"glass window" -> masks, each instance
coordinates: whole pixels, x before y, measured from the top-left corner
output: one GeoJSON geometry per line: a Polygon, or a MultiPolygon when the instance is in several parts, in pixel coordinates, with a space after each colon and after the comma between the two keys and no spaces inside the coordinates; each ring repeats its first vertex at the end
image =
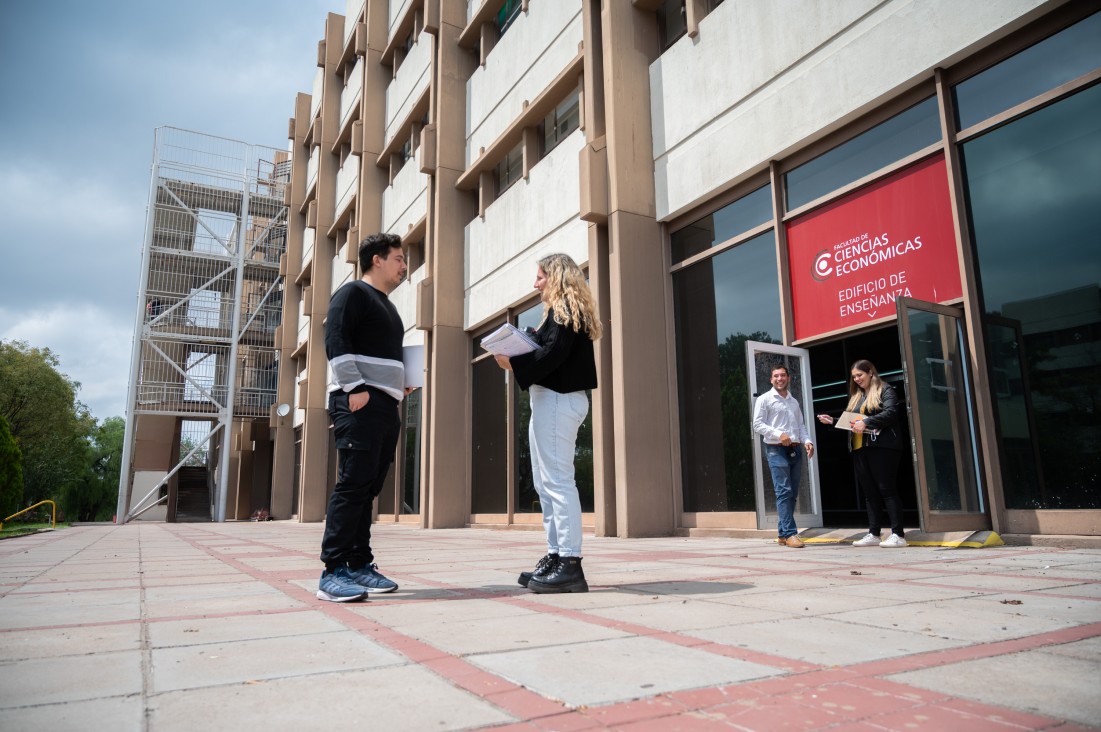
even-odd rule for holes
{"type": "Polygon", "coordinates": [[[540,125],[540,129],[543,146],[542,154],[546,155],[571,133],[579,127],[579,93],[576,89],[571,95],[554,109],[544,120],[540,125]]]}
{"type": "Polygon", "coordinates": [[[782,343],[780,296],[774,232],[770,231],[683,270],[673,275],[680,408],[683,503],[684,511],[755,511],[755,491],[751,423],[751,405],[746,368],[746,340],[782,343]]]}
{"type": "Polygon", "coordinates": [[[1095,448],[1101,436],[1097,407],[1101,402],[1101,248],[1097,245],[1101,216],[1101,85],[1097,85],[966,143],[961,147],[970,217],[986,323],[989,378],[996,406],[1006,506],[1018,509],[1101,509],[1101,452],[1095,448]]]}
{"type": "Polygon", "coordinates": [[[495,18],[496,25],[500,34],[504,33],[518,17],[522,8],[522,0],[506,0],[501,6],[495,18]]]}
{"type": "Polygon", "coordinates": [[[523,176],[523,147],[522,143],[511,150],[494,169],[494,176],[496,184],[496,192],[498,196],[523,176]]]}
{"type": "Polygon", "coordinates": [[[685,0],[666,0],[657,9],[656,14],[658,26],[660,47],[663,51],[668,48],[687,32],[687,25],[685,0]]]}
{"type": "Polygon", "coordinates": [[[772,220],[773,216],[771,185],[765,186],[733,202],[713,213],[674,233],[671,237],[672,261],[676,263],[731,239],[755,227],[772,220]]]}
{"type": "Polygon", "coordinates": [[[935,96],[922,102],[804,164],[786,173],[787,209],[793,210],[893,163],[936,142],[941,138],[938,108],[935,96]]]}
{"type": "Polygon", "coordinates": [[[420,510],[421,416],[421,409],[423,389],[416,389],[407,396],[403,402],[404,418],[403,474],[402,503],[399,514],[419,514],[420,510]]]}
{"type": "MultiPolygon", "coordinates": [[[[507,513],[507,431],[508,427],[507,392],[505,373],[492,358],[483,358],[472,365],[473,381],[472,400],[472,478],[471,513],[507,513]]],[[[474,338],[475,345],[480,339],[474,338]]]]}
{"type": "Polygon", "coordinates": [[[1101,67],[1101,12],[1091,16],[1035,45],[960,83],[954,88],[958,127],[964,129],[1101,67]]]}

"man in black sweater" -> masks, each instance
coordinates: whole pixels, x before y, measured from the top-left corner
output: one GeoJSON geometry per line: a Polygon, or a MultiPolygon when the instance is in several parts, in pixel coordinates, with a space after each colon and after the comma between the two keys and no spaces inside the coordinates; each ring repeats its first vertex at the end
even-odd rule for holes
{"type": "Polygon", "coordinates": [[[325,346],[331,374],[329,405],[339,459],[337,481],[329,501],[321,554],[325,567],[319,583],[317,598],[337,602],[359,601],[372,592],[389,592],[397,589],[397,584],[377,571],[370,543],[373,502],[381,490],[394,455],[400,431],[399,405],[406,391],[402,351],[404,327],[398,313],[388,296],[406,276],[407,267],[399,236],[378,233],[363,240],[358,253],[362,278],[343,285],[331,298],[325,326],[325,346]]]}

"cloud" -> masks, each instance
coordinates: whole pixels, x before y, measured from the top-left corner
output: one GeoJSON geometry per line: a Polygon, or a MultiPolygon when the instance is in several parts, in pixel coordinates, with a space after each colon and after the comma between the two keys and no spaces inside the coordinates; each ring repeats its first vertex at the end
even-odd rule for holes
{"type": "Polygon", "coordinates": [[[93,304],[70,306],[58,304],[48,309],[16,310],[0,307],[0,340],[22,340],[35,347],[48,348],[59,358],[61,372],[81,384],[77,398],[86,405],[99,422],[111,416],[124,416],[130,368],[134,323],[93,304]]]}

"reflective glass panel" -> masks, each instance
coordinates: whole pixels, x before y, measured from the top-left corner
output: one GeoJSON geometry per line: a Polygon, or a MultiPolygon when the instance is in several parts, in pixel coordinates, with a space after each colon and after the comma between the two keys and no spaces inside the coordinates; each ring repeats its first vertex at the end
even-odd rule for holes
{"type": "Polygon", "coordinates": [[[420,465],[421,461],[420,440],[421,409],[423,389],[418,389],[408,394],[403,402],[404,414],[404,423],[403,472],[404,482],[402,494],[402,504],[399,513],[406,514],[418,514],[420,510],[420,465]]]}
{"type": "Polygon", "coordinates": [[[1101,66],[1101,13],[1093,15],[988,69],[958,84],[954,90],[958,127],[964,129],[1081,76],[1101,66]]]}
{"type": "Polygon", "coordinates": [[[990,345],[991,381],[995,386],[1007,508],[1101,509],[1101,423],[1096,412],[1101,400],[1101,248],[1098,237],[1101,224],[1101,87],[1097,85],[964,144],[962,152],[970,216],[985,312],[1002,330],[990,345]],[[1028,459],[1040,462],[1038,479],[1028,478],[1028,459]],[[1025,443],[1034,447],[1022,465],[1015,454],[1025,443]],[[1017,472],[1027,477],[1014,481],[1017,472]]]}
{"type": "Polygon", "coordinates": [[[773,216],[771,186],[767,185],[731,203],[671,235],[672,261],[676,263],[724,242],[771,220],[773,216]]]}
{"type": "Polygon", "coordinates": [[[786,174],[787,208],[793,210],[874,172],[930,145],[941,139],[938,109],[935,97],[931,97],[905,111],[791,171],[786,174]]]}
{"type": "Polygon", "coordinates": [[[956,317],[915,309],[907,309],[904,314],[908,321],[912,362],[906,385],[912,398],[911,413],[916,421],[914,435],[919,436],[924,469],[921,489],[927,509],[934,512],[982,512],[973,448],[973,416],[967,368],[968,359],[960,321],[956,317]]]}
{"type": "Polygon", "coordinates": [[[472,513],[507,513],[507,390],[505,374],[493,358],[485,358],[473,364],[472,369],[473,374],[472,413],[473,417],[472,444],[472,513]]]}
{"type": "Polygon", "coordinates": [[[755,511],[755,494],[749,385],[746,369],[746,341],[782,342],[779,286],[774,233],[770,231],[673,275],[680,409],[683,504],[684,511],[755,511]]]}

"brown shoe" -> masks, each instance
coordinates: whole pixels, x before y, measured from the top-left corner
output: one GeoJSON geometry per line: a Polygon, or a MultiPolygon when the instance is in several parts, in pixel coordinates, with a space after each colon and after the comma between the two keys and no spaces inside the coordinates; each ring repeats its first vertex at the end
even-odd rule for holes
{"type": "Polygon", "coordinates": [[[793,535],[786,538],[783,542],[784,545],[791,548],[801,548],[805,546],[804,542],[796,536],[793,535]]]}

